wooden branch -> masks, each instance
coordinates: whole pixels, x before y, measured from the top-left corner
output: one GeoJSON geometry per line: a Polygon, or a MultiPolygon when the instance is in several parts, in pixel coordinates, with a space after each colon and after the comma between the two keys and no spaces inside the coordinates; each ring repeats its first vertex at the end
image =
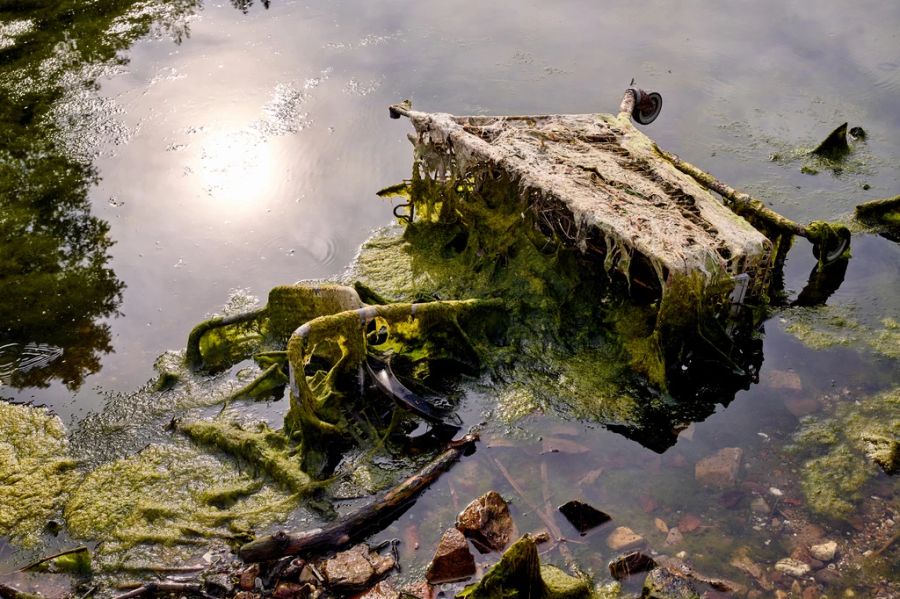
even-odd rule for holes
{"type": "Polygon", "coordinates": [[[381,498],[349,515],[344,519],[321,528],[298,532],[283,531],[257,539],[242,546],[237,554],[245,562],[260,562],[305,552],[338,549],[368,533],[380,528],[390,516],[405,507],[422,491],[437,479],[439,475],[459,459],[478,439],[478,434],[469,434],[452,442],[448,448],[417,473],[389,491],[381,498]]]}
{"type": "Polygon", "coordinates": [[[158,592],[187,593],[204,596],[201,583],[190,583],[161,581],[159,582],[150,582],[132,590],[114,597],[114,599],[130,599],[146,595],[151,595],[158,592]]]}
{"type": "Polygon", "coordinates": [[[75,548],[59,552],[39,559],[19,569],[19,572],[24,572],[34,568],[48,561],[68,555],[88,551],[87,547],[82,545],[75,548]]]}
{"type": "Polygon", "coordinates": [[[887,212],[900,209],[900,195],[896,196],[873,200],[865,202],[855,207],[855,212],[858,217],[862,217],[881,216],[887,212]]]}

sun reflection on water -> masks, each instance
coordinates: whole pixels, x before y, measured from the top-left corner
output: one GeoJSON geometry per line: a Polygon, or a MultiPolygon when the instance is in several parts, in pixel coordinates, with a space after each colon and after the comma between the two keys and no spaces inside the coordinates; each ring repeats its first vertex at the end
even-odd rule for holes
{"type": "Polygon", "coordinates": [[[200,183],[209,197],[230,207],[243,206],[251,206],[265,198],[273,192],[276,175],[275,155],[270,144],[264,135],[251,129],[223,130],[213,132],[202,142],[198,167],[196,171],[200,178],[200,183]]]}

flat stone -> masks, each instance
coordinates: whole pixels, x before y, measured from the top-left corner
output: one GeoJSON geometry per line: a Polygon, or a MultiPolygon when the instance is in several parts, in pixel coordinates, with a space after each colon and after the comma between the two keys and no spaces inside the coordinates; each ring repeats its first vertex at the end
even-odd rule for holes
{"type": "Polygon", "coordinates": [[[837,549],[837,543],[834,541],[826,541],[828,542],[813,545],[809,548],[809,552],[812,557],[823,562],[831,562],[835,557],[837,549]]]}
{"type": "Polygon", "coordinates": [[[456,527],[463,535],[472,540],[478,550],[483,553],[487,553],[491,551],[502,551],[509,543],[514,526],[506,501],[495,491],[491,491],[474,500],[457,516],[456,527]]]}
{"type": "Polygon", "coordinates": [[[810,572],[810,566],[804,562],[791,558],[785,558],[778,561],[775,565],[775,570],[782,573],[795,577],[802,577],[810,572]]]}
{"type": "Polygon", "coordinates": [[[390,555],[382,556],[373,551],[365,544],[358,544],[350,549],[339,553],[325,561],[322,572],[330,588],[338,591],[363,590],[369,587],[381,576],[394,567],[395,563],[390,555]]]}
{"type": "Polygon", "coordinates": [[[609,548],[615,551],[623,551],[636,548],[640,546],[644,543],[644,539],[628,527],[618,527],[606,538],[606,543],[609,548]]]}
{"type": "Polygon", "coordinates": [[[801,379],[795,371],[789,370],[770,370],[764,378],[766,386],[775,389],[783,389],[797,391],[801,391],[803,387],[801,379]]]}
{"type": "Polygon", "coordinates": [[[724,448],[712,455],[702,459],[695,466],[695,479],[703,485],[725,488],[735,484],[741,463],[743,452],[741,448],[724,448]]]}
{"type": "Polygon", "coordinates": [[[667,534],[669,532],[669,528],[666,522],[660,518],[654,518],[654,524],[657,530],[663,534],[667,534]]]}
{"type": "Polygon", "coordinates": [[[821,405],[819,401],[814,398],[791,398],[784,401],[785,408],[793,415],[798,418],[817,412],[821,409],[821,405]]]}
{"type": "Polygon", "coordinates": [[[648,571],[656,567],[657,563],[654,559],[638,551],[635,551],[618,557],[610,562],[608,566],[611,576],[617,580],[621,580],[633,574],[648,571]]]}
{"type": "Polygon", "coordinates": [[[586,532],[611,520],[610,516],[588,504],[577,500],[572,500],[558,507],[558,509],[565,517],[578,531],[583,536],[586,532]]]}
{"type": "Polygon", "coordinates": [[[438,584],[466,579],[475,574],[476,570],[474,558],[469,549],[468,543],[463,533],[455,528],[450,528],[442,536],[434,556],[426,572],[426,580],[432,584],[438,584]]]}

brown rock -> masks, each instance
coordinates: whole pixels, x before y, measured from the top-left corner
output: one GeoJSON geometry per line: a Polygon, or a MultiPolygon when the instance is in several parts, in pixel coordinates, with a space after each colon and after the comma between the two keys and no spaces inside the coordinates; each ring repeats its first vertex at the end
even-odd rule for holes
{"type": "Polygon", "coordinates": [[[483,553],[487,553],[491,551],[502,551],[508,544],[512,535],[513,523],[508,506],[504,499],[496,491],[490,491],[471,502],[457,517],[456,528],[464,535],[472,540],[478,550],[483,553]]]}
{"type": "Polygon", "coordinates": [[[322,573],[331,588],[338,591],[361,590],[368,588],[378,578],[382,576],[395,566],[393,558],[389,555],[382,556],[373,551],[365,544],[358,544],[350,549],[339,553],[325,561],[322,569],[322,573]]]}
{"type": "Polygon", "coordinates": [[[767,591],[771,591],[773,586],[762,567],[756,563],[749,557],[747,548],[745,547],[738,550],[732,557],[730,561],[730,565],[748,574],[756,580],[760,587],[767,591]]]}
{"type": "Polygon", "coordinates": [[[801,595],[801,599],[819,599],[820,595],[819,590],[813,586],[809,586],[804,589],[801,595]]]}
{"type": "Polygon", "coordinates": [[[470,551],[465,536],[455,528],[450,528],[442,536],[432,561],[429,565],[426,574],[426,580],[431,584],[437,584],[466,579],[475,574],[476,570],[474,558],[470,551]]]}
{"type": "Polygon", "coordinates": [[[669,532],[669,528],[666,522],[658,517],[654,519],[654,524],[658,531],[663,534],[667,534],[669,532]]]}
{"type": "Polygon", "coordinates": [[[606,542],[608,547],[615,551],[623,551],[636,548],[640,546],[644,543],[644,539],[629,528],[625,527],[618,527],[607,537],[606,542]]]}
{"type": "Polygon", "coordinates": [[[403,587],[403,593],[408,596],[411,596],[418,599],[433,599],[434,595],[434,587],[423,581],[403,587]]]}
{"type": "Polygon", "coordinates": [[[401,597],[401,593],[387,581],[381,581],[363,594],[356,596],[356,599],[398,599],[401,597]]]}
{"type": "Polygon", "coordinates": [[[636,551],[620,556],[608,563],[609,572],[615,580],[622,580],[634,574],[648,571],[657,566],[656,560],[638,551],[636,551]]]}
{"type": "Polygon", "coordinates": [[[803,387],[802,382],[798,374],[791,370],[786,371],[778,370],[772,370],[767,373],[767,376],[763,379],[768,387],[775,389],[784,389],[796,391],[801,391],[803,387]]]}
{"type": "Polygon", "coordinates": [[[677,527],[673,527],[669,529],[665,542],[665,545],[669,546],[679,544],[684,540],[683,534],[681,532],[677,527]]]}
{"type": "Polygon", "coordinates": [[[785,408],[793,415],[798,418],[811,414],[820,410],[821,408],[819,401],[813,398],[791,398],[784,401],[785,408]]]}
{"type": "Polygon", "coordinates": [[[740,448],[723,448],[714,454],[699,461],[695,466],[695,479],[703,485],[719,487],[730,487],[736,482],[742,458],[743,452],[740,448]]]}
{"type": "Polygon", "coordinates": [[[279,582],[272,594],[273,599],[305,599],[309,596],[312,589],[309,584],[302,584],[290,582],[279,582]]]}
{"type": "Polygon", "coordinates": [[[815,572],[814,577],[816,581],[826,586],[835,585],[841,580],[841,576],[837,570],[827,567],[815,572]]]}
{"type": "Polygon", "coordinates": [[[699,517],[691,513],[687,513],[682,516],[677,525],[677,527],[682,533],[687,534],[695,531],[700,527],[702,522],[699,517]]]}
{"type": "Polygon", "coordinates": [[[259,575],[260,569],[259,564],[252,564],[241,572],[239,580],[239,587],[245,591],[251,591],[255,589],[255,581],[259,575]]]}

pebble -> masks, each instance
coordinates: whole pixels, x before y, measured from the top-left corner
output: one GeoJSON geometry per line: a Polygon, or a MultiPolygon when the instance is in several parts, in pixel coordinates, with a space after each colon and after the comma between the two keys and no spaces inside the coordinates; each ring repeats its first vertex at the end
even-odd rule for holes
{"type": "Polygon", "coordinates": [[[770,514],[770,507],[763,497],[755,497],[751,503],[750,507],[752,512],[759,514],[770,514]]]}
{"type": "Polygon", "coordinates": [[[734,447],[722,449],[715,453],[697,462],[695,466],[695,479],[701,484],[720,488],[732,486],[736,481],[744,450],[734,447]]]}
{"type": "Polygon", "coordinates": [[[810,570],[810,566],[803,562],[792,558],[785,558],[778,561],[775,565],[775,570],[795,577],[800,577],[806,575],[810,570]]]}
{"type": "Polygon", "coordinates": [[[644,539],[628,527],[618,527],[606,538],[606,543],[609,548],[615,551],[622,551],[638,547],[644,543],[644,539]]]}
{"type": "Polygon", "coordinates": [[[675,545],[681,543],[683,540],[683,536],[681,532],[677,527],[674,527],[669,529],[665,543],[667,545],[675,545]]]}
{"type": "Polygon", "coordinates": [[[823,543],[812,545],[809,551],[814,558],[823,562],[831,562],[835,557],[837,549],[837,543],[834,541],[828,541],[823,543]]]}
{"type": "Polygon", "coordinates": [[[658,531],[664,534],[668,534],[669,528],[665,521],[658,517],[654,519],[654,524],[658,531]]]}

